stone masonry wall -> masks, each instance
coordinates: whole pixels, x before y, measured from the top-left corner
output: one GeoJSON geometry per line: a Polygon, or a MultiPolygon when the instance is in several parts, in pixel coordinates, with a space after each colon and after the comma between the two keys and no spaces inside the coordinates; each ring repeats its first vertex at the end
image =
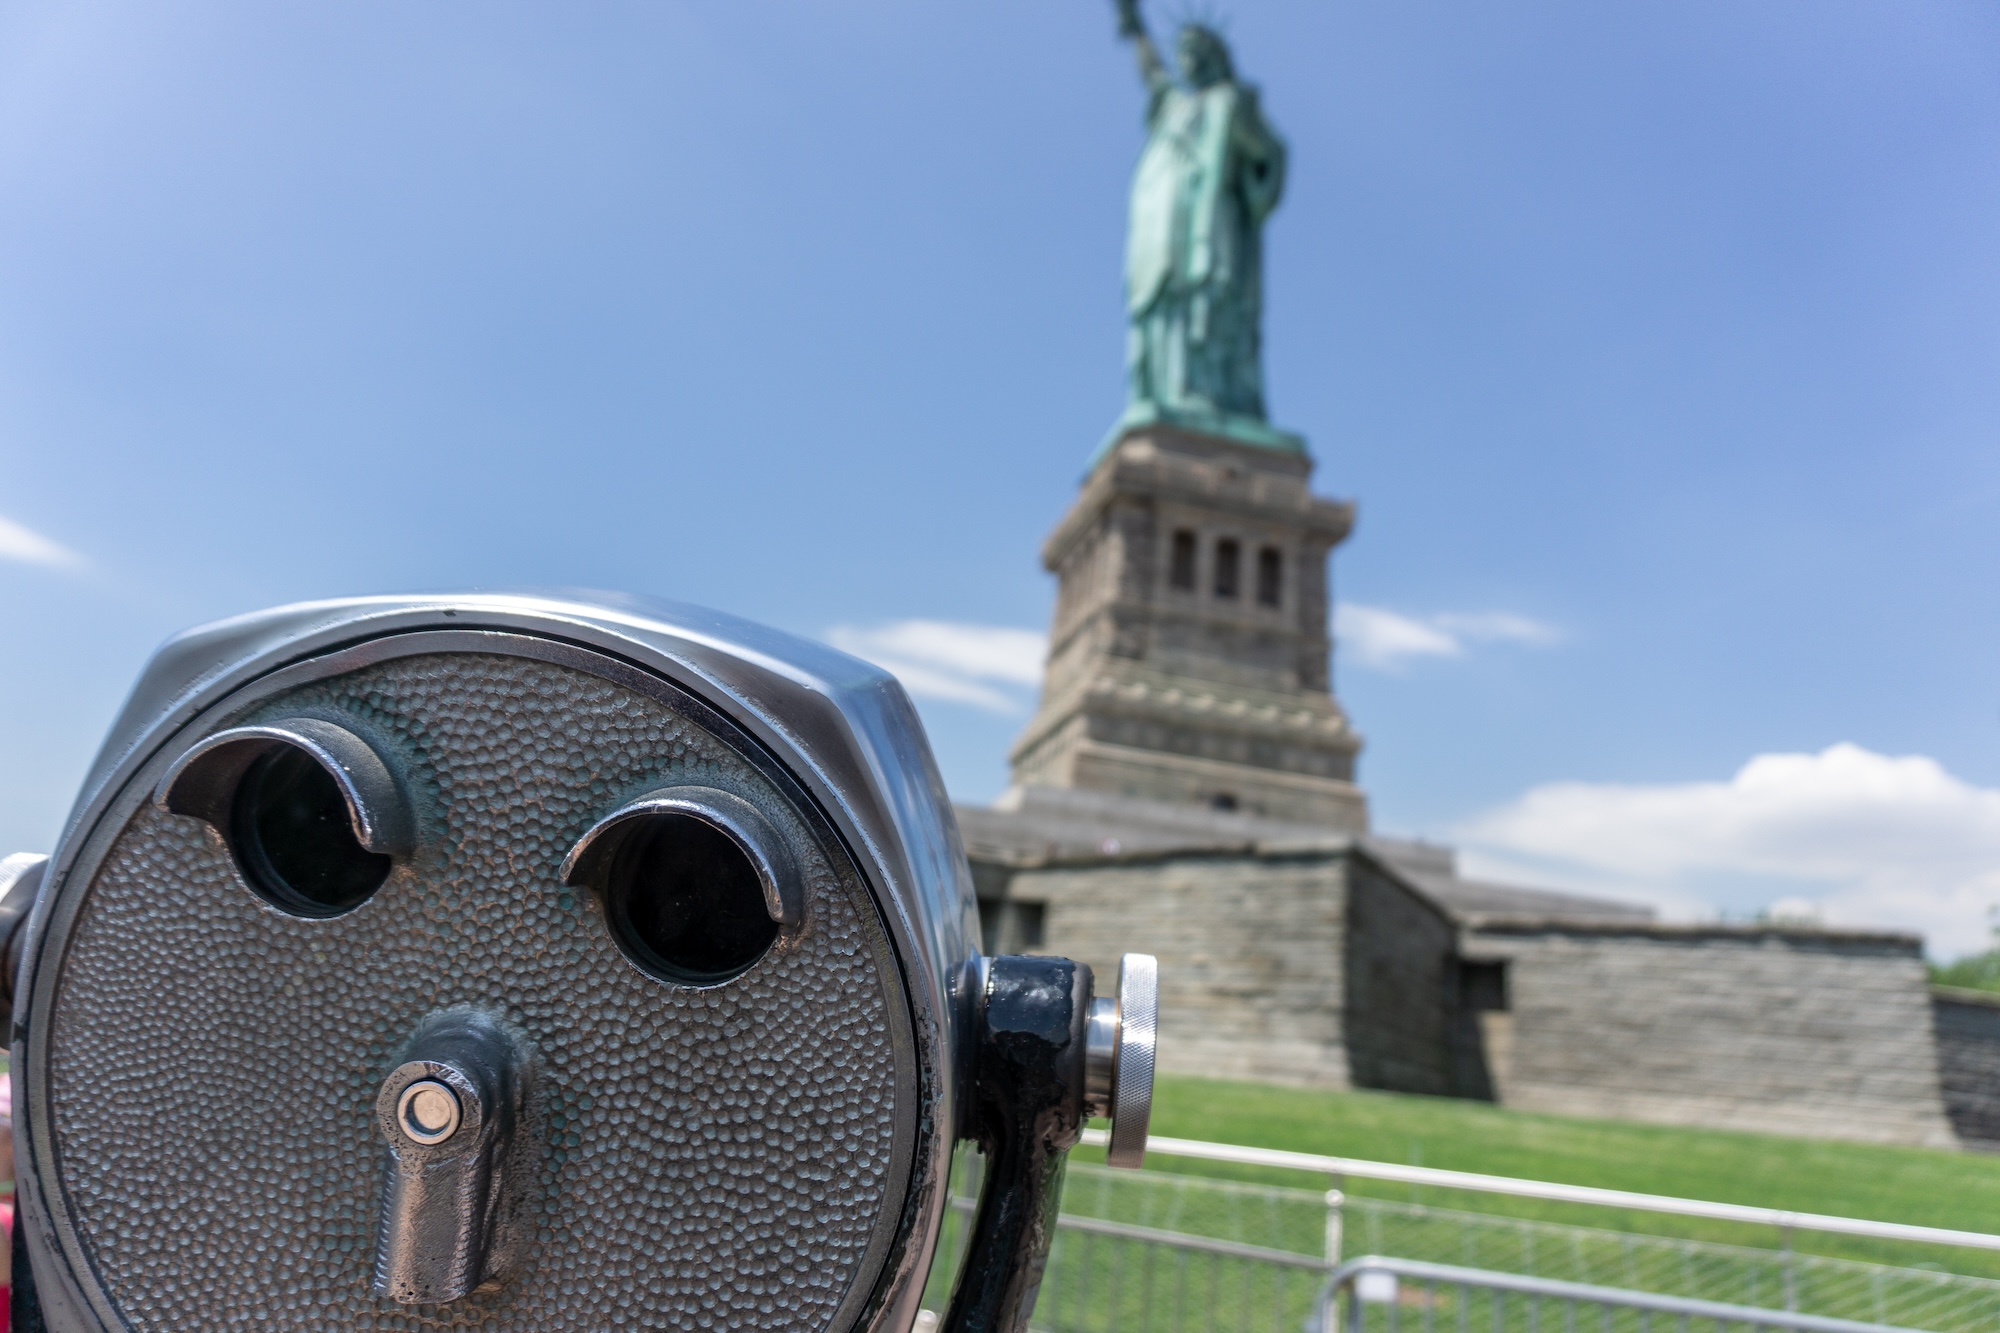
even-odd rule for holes
{"type": "Polygon", "coordinates": [[[1352,1083],[1359,1087],[1442,1095],[1455,1092],[1450,1056],[1450,1037],[1456,998],[1455,930],[1444,913],[1418,897],[1364,854],[1349,859],[1345,984],[1347,1044],[1352,1083]]]}
{"type": "Polygon", "coordinates": [[[1161,962],[1160,1068],[1170,1071],[1338,1088],[1351,1086],[1343,1029],[1343,937],[1346,908],[1345,852],[1293,856],[1213,855],[1098,861],[1087,865],[1016,870],[1005,891],[1012,900],[1045,902],[1044,951],[1088,962],[1108,989],[1122,952],[1153,952],[1161,962]]]}
{"type": "Polygon", "coordinates": [[[1486,1015],[1494,1082],[1503,1104],[1552,1112],[1857,1140],[1954,1146],[1942,1101],[1927,979],[1915,938],[1777,929],[1644,927],[1594,928],[1565,923],[1486,924],[1466,930],[1461,948],[1468,959],[1505,959],[1510,1012],[1486,1015]]]}
{"type": "Polygon", "coordinates": [[[2000,1151],[2000,995],[1940,988],[1933,991],[1933,1017],[1945,1110],[1959,1139],[1969,1146],[2000,1151]]]}

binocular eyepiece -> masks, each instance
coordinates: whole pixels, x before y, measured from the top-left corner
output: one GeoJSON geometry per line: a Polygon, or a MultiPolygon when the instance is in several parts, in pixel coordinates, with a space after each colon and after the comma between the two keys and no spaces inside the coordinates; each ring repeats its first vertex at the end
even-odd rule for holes
{"type": "Polygon", "coordinates": [[[971,879],[941,782],[906,694],[883,672],[821,646],[708,612],[652,602],[484,596],[349,600],[283,608],[182,634],[150,662],[95,763],[54,855],[0,861],[0,989],[11,1004],[17,1189],[16,1326],[59,1330],[408,1328],[473,1322],[492,1329],[773,1328],[900,1333],[913,1327],[944,1219],[954,1143],[972,1140],[987,1163],[970,1242],[944,1322],[953,1331],[1024,1329],[1054,1225],[1064,1159],[1090,1116],[1110,1117],[1112,1163],[1140,1164],[1152,1090],[1158,982],[1151,958],[1127,954],[1109,995],[1079,961],[981,955],[971,879]]]}

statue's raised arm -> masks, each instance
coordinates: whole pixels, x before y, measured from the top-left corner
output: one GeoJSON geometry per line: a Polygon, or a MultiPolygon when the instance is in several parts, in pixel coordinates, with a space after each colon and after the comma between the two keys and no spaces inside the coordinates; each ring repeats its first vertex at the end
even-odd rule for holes
{"type": "Polygon", "coordinates": [[[1172,86],[1172,79],[1145,25],[1139,10],[1139,0],[1115,0],[1118,20],[1118,33],[1121,38],[1132,42],[1142,79],[1150,92],[1156,97],[1172,86]]]}

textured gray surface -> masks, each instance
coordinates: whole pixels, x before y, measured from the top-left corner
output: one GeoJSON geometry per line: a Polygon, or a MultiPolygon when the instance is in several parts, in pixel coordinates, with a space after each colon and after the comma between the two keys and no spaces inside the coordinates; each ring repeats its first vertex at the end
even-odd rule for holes
{"type": "Polygon", "coordinates": [[[764,777],[717,740],[654,701],[573,669],[523,659],[454,655],[398,659],[268,701],[245,721],[303,711],[341,720],[374,739],[417,774],[421,850],[360,910],[327,922],[283,917],[244,889],[218,840],[199,822],[142,809],[106,855],[72,934],[51,1013],[50,1108],[61,1183],[103,1285],[133,1328],[404,1328],[463,1325],[526,1329],[825,1327],[902,1199],[891,1153],[897,1105],[915,1086],[892,956],[865,890],[844,860],[830,858],[764,777]],[[530,1238],[521,1268],[503,1287],[439,1309],[411,1311],[371,1296],[368,1282],[385,1152],[371,1117],[375,1091],[423,1014],[459,1002],[485,1006],[527,1033],[538,1058],[530,1111],[541,1163],[525,1202],[530,1238]],[[667,782],[704,782],[756,800],[800,850],[808,885],[808,927],[735,981],[709,992],[670,988],[636,973],[612,944],[594,904],[556,884],[555,870],[576,835],[626,798],[667,782]]]}
{"type": "Polygon", "coordinates": [[[1340,854],[1290,858],[1242,856],[1184,857],[1019,871],[1008,888],[1020,900],[1046,902],[1044,951],[1088,962],[1101,980],[1113,976],[1122,951],[1153,953],[1160,959],[1159,1067],[1166,1071],[1339,1087],[1350,1086],[1348,1052],[1343,1039],[1346,885],[1340,854]]]}
{"type": "Polygon", "coordinates": [[[1452,915],[1527,914],[1548,917],[1652,920],[1655,911],[1643,904],[1464,879],[1458,872],[1455,849],[1445,845],[1347,833],[1324,827],[1077,788],[1013,787],[992,807],[957,806],[956,815],[974,865],[997,862],[1007,866],[1039,865],[1057,861],[1091,861],[1113,856],[1338,851],[1357,844],[1390,866],[1400,879],[1452,915]]]}
{"type": "Polygon", "coordinates": [[[1504,1048],[1489,1052],[1501,1102],[1526,1109],[1844,1139],[1954,1146],[1942,1099],[1926,972],[1916,937],[1769,927],[1631,926],[1490,922],[1467,934],[1463,948],[1472,956],[1506,960],[1511,1005],[1504,1048]]]}
{"type": "Polygon", "coordinates": [[[1932,1010],[1944,1104],[1953,1129],[1962,1142],[1988,1150],[2000,1150],[2000,995],[1945,988],[1932,988],[1932,1010]]]}
{"type": "Polygon", "coordinates": [[[1365,801],[1352,776],[1360,742],[1330,692],[1326,556],[1352,526],[1353,507],[1309,492],[1310,460],[1164,426],[1131,432],[1097,465],[1043,549],[1043,563],[1060,579],[1040,706],[1012,749],[1015,784],[1084,789],[1206,807],[1222,796],[1245,813],[1357,832],[1367,827],[1365,801]],[[1265,605],[1244,585],[1234,597],[1216,593],[1215,564],[1222,541],[1236,541],[1250,571],[1266,547],[1278,553],[1283,571],[1278,605],[1265,605]],[[1199,553],[1194,587],[1175,587],[1170,574],[1175,533],[1193,534],[1199,553]]]}
{"type": "MultiPolygon", "coordinates": [[[[1283,849],[1275,840],[1244,850],[1103,853],[1093,859],[1055,843],[1039,865],[1031,852],[1010,863],[991,852],[1004,810],[980,827],[974,865],[983,899],[1044,906],[1042,949],[1108,969],[1125,948],[1159,955],[1162,979],[1160,1065],[1166,1071],[1321,1086],[1486,1095],[1526,1109],[1838,1138],[1951,1146],[1944,1096],[1958,1124],[2000,1124],[2000,1010],[1938,1009],[1936,1040],[1918,940],[1897,935],[1752,927],[1677,927],[1602,911],[1553,919],[1462,916],[1365,840],[1354,850],[1283,849]],[[1462,962],[1503,965],[1512,1011],[1471,1012],[1462,962]]],[[[1071,832],[1049,819],[1022,825],[1071,832]]]]}
{"type": "Polygon", "coordinates": [[[1367,856],[1351,856],[1341,866],[1346,886],[1344,1031],[1352,1080],[1359,1087],[1439,1095],[1455,1092],[1450,1033],[1457,998],[1455,942],[1452,924],[1446,914],[1367,856]]]}
{"type": "MultiPolygon", "coordinates": [[[[1043,950],[1088,961],[1101,971],[1125,949],[1152,952],[1162,959],[1161,1067],[1172,1072],[1255,1078],[1288,1083],[1446,1094],[1467,1089],[1454,1036],[1458,987],[1455,926],[1447,908],[1378,856],[1351,848],[1356,839],[1323,834],[1315,847],[1302,838],[1289,850],[1275,837],[1250,849],[1148,854],[1144,850],[1015,866],[991,857],[973,861],[985,899],[1045,904],[1043,950]]],[[[988,812],[987,829],[1002,822],[1007,812],[988,812]]]]}
{"type": "Polygon", "coordinates": [[[1213,855],[1228,852],[1250,852],[1274,843],[1292,846],[1306,841],[1321,850],[1347,848],[1355,835],[1245,814],[1077,788],[1012,787],[994,807],[956,806],[955,813],[971,859],[1027,866],[1062,860],[1095,860],[1107,855],[1156,855],[1181,851],[1213,855]]]}
{"type": "Polygon", "coordinates": [[[1397,875],[1442,908],[1458,917],[1498,914],[1569,918],[1609,918],[1628,921],[1651,921],[1657,916],[1653,908],[1644,904],[1463,878],[1459,872],[1455,848],[1438,843],[1374,836],[1367,839],[1368,851],[1392,866],[1397,875]]]}

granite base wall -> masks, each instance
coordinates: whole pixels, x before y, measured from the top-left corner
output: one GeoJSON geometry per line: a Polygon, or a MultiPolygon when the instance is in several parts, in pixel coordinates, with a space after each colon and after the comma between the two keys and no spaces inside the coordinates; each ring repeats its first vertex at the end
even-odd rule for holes
{"type": "Polygon", "coordinates": [[[1490,1099],[1522,1110],[1948,1148],[1963,1140],[2000,1144],[2000,1004],[1933,1004],[1917,940],[1911,937],[1792,929],[1453,917],[1364,849],[1252,850],[1096,858],[1022,866],[974,857],[974,875],[995,945],[1065,955],[1089,963],[1108,984],[1123,951],[1153,952],[1162,964],[1160,1067],[1168,1071],[1338,1089],[1367,1088],[1490,1099]]]}
{"type": "Polygon", "coordinates": [[[1086,866],[1019,869],[1012,873],[1005,893],[1012,900],[1044,903],[1044,951],[1088,962],[1102,979],[1114,978],[1120,953],[1155,953],[1161,962],[1160,1068],[1167,1071],[1335,1088],[1352,1086],[1343,1026],[1342,946],[1347,905],[1343,856],[1275,859],[1246,855],[1101,862],[1086,866]]]}
{"type": "Polygon", "coordinates": [[[1451,920],[1370,858],[1356,854],[1344,863],[1348,902],[1344,950],[1345,1012],[1343,1018],[1352,1082],[1359,1087],[1442,1095],[1456,1091],[1450,1038],[1456,1000],[1455,932],[1451,920]]]}
{"type": "Polygon", "coordinates": [[[2000,1152],[2000,995],[1941,988],[1932,992],[1932,1012],[1941,1087],[1946,1113],[1957,1136],[1966,1146],[2000,1152]]]}
{"type": "Polygon", "coordinates": [[[1928,986],[1918,944],[1914,938],[1771,929],[1524,927],[1468,930],[1460,946],[1466,958],[1505,961],[1509,1002],[1505,1015],[1486,1015],[1490,1063],[1499,1100],[1506,1105],[1560,1113],[1845,1139],[1952,1147],[1957,1143],[1944,1108],[1928,986]]]}
{"type": "Polygon", "coordinates": [[[1445,1095],[1454,1089],[1450,1036],[1453,1021],[1454,929],[1448,917],[1364,853],[1350,850],[1098,859],[1088,864],[1009,869],[1001,889],[997,867],[976,875],[984,895],[1004,894],[1008,902],[1041,904],[1042,950],[1083,960],[1108,979],[1123,951],[1153,952],[1162,965],[1160,1068],[1173,1071],[1333,1088],[1361,1087],[1445,1095]]]}

